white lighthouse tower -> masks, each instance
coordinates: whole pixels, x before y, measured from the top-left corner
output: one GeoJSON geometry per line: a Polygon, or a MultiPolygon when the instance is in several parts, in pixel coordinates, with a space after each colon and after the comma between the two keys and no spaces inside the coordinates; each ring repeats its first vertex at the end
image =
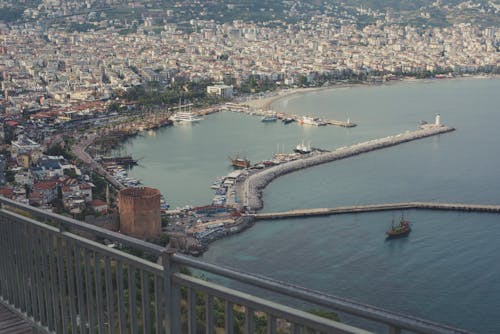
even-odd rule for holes
{"type": "Polygon", "coordinates": [[[441,126],[440,114],[436,114],[435,119],[435,126],[441,126]]]}

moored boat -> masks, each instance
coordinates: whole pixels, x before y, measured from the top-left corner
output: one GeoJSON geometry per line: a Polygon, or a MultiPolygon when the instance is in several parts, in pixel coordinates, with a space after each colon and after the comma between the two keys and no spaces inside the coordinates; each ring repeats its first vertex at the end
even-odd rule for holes
{"type": "Polygon", "coordinates": [[[273,122],[277,121],[278,118],[276,113],[275,112],[271,112],[264,116],[261,120],[263,122],[273,122]]]}
{"type": "Polygon", "coordinates": [[[236,157],[234,158],[230,158],[231,163],[233,167],[238,168],[246,168],[250,167],[250,162],[248,159],[238,158],[240,157],[236,157]]]}
{"type": "Polygon", "coordinates": [[[191,123],[200,121],[202,118],[192,112],[178,112],[169,119],[172,120],[170,121],[191,123]]]}
{"type": "Polygon", "coordinates": [[[318,118],[303,116],[301,120],[300,119],[300,124],[304,125],[323,126],[327,124],[327,123],[318,118]]]}
{"type": "Polygon", "coordinates": [[[302,154],[307,154],[312,152],[312,149],[310,144],[306,145],[305,146],[304,142],[303,142],[299,144],[294,148],[294,152],[302,154]]]}

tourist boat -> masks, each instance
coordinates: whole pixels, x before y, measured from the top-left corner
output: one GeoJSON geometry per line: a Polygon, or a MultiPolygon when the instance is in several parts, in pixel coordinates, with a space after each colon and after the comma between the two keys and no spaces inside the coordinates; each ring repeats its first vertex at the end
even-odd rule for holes
{"type": "Polygon", "coordinates": [[[321,126],[326,125],[326,122],[325,122],[318,118],[309,117],[304,115],[300,121],[300,124],[305,125],[321,126]]]}
{"type": "Polygon", "coordinates": [[[303,142],[295,146],[294,152],[302,154],[307,154],[312,152],[312,149],[310,145],[311,144],[305,145],[304,142],[303,142]]]}
{"type": "Polygon", "coordinates": [[[262,117],[261,121],[264,122],[273,122],[277,121],[277,114],[274,112],[268,114],[263,117],[262,117]]]}
{"type": "Polygon", "coordinates": [[[394,224],[394,218],[392,221],[391,229],[387,231],[386,232],[387,238],[394,238],[406,236],[410,233],[411,229],[409,221],[404,219],[402,216],[398,226],[394,224]]]}
{"type": "Polygon", "coordinates": [[[175,122],[180,122],[191,123],[199,121],[203,119],[197,115],[193,112],[178,112],[169,119],[175,122]]]}
{"type": "Polygon", "coordinates": [[[238,168],[246,168],[250,167],[250,162],[249,160],[236,157],[237,158],[230,158],[231,163],[233,167],[238,168]]]}

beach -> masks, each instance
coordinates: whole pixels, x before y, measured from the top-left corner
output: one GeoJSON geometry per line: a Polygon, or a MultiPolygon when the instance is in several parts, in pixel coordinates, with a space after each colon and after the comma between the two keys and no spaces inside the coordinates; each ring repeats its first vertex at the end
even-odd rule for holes
{"type": "Polygon", "coordinates": [[[243,106],[247,106],[253,110],[270,110],[273,104],[283,99],[298,95],[327,90],[342,88],[346,88],[368,86],[392,85],[404,82],[421,82],[439,80],[448,80],[481,79],[492,79],[499,78],[499,75],[493,74],[486,75],[482,74],[483,75],[466,75],[439,79],[431,78],[417,79],[413,77],[402,78],[398,80],[394,80],[382,82],[378,82],[370,83],[366,82],[354,83],[336,83],[331,85],[319,87],[293,88],[278,90],[266,93],[264,95],[254,94],[248,97],[248,100],[237,102],[243,106]]]}
{"type": "Polygon", "coordinates": [[[302,88],[295,88],[275,91],[263,96],[253,95],[252,98],[246,101],[239,102],[240,105],[245,105],[255,110],[267,110],[271,109],[272,104],[277,102],[282,99],[297,95],[305,94],[324,90],[333,89],[343,87],[349,87],[352,85],[340,85],[320,87],[302,88]]]}

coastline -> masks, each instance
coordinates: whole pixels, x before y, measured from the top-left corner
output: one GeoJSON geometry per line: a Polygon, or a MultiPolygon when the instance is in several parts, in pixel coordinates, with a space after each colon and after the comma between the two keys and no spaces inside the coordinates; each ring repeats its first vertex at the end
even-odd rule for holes
{"type": "MultiPolygon", "coordinates": [[[[385,85],[396,85],[400,83],[429,83],[438,80],[466,80],[489,79],[499,79],[500,75],[496,74],[478,74],[476,75],[468,75],[440,78],[425,78],[419,79],[412,77],[405,77],[382,82],[368,82],[350,83],[342,82],[320,87],[293,88],[282,90],[278,90],[268,93],[268,96],[263,97],[259,93],[248,96],[248,101],[234,101],[240,105],[245,105],[254,110],[264,110],[272,108],[272,105],[284,99],[292,97],[316,92],[346,88],[367,87],[385,85]]],[[[124,129],[120,129],[125,138],[131,137],[135,135],[140,131],[148,128],[154,130],[168,124],[164,124],[165,114],[163,118],[154,120],[149,120],[147,125],[142,123],[147,121],[140,122],[133,127],[134,124],[126,126],[124,129]]],[[[76,151],[78,157],[85,163],[94,169],[98,167],[95,161],[91,162],[85,151],[86,148],[95,144],[95,140],[100,137],[94,137],[92,141],[86,141],[82,148],[77,148],[82,145],[77,145],[76,151]]],[[[206,115],[220,111],[220,108],[224,105],[213,105],[200,108],[194,112],[202,115],[206,115]]],[[[103,131],[101,139],[112,135],[113,131],[111,129],[108,131],[103,131]]],[[[116,186],[115,182],[111,182],[116,186]]],[[[102,170],[101,173],[105,175],[102,170]]]]}
{"type": "Polygon", "coordinates": [[[298,88],[293,88],[284,90],[280,90],[273,92],[274,94],[270,96],[262,98],[257,96],[259,94],[254,94],[250,100],[238,103],[241,105],[246,105],[253,109],[259,109],[266,110],[271,109],[272,105],[277,102],[283,99],[293,96],[306,94],[314,92],[322,91],[331,89],[340,88],[350,87],[354,84],[347,84],[343,85],[339,85],[320,87],[298,88]]]}
{"type": "MultiPolygon", "coordinates": [[[[271,104],[284,98],[288,98],[291,96],[326,90],[329,89],[342,88],[355,87],[359,85],[352,84],[341,84],[324,87],[302,88],[292,89],[278,92],[274,92],[274,96],[268,96],[264,99],[265,98],[260,98],[254,99],[261,105],[265,103],[269,103],[271,104]]],[[[362,87],[371,87],[375,88],[382,85],[396,85],[400,83],[407,85],[410,83],[437,83],[443,80],[415,79],[408,79],[406,80],[396,80],[378,84],[358,84],[362,87]]],[[[479,78],[483,79],[492,77],[479,76],[481,77],[464,77],[454,78],[458,80],[463,79],[474,79],[479,78]]],[[[241,191],[236,198],[238,198],[238,204],[244,204],[244,196],[241,196],[241,191]]],[[[187,203],[199,204],[200,205],[207,202],[203,200],[201,201],[192,201],[187,203]]],[[[235,225],[228,225],[227,230],[231,229],[235,225]]],[[[259,205],[250,205],[258,210],[259,205]]],[[[226,192],[232,196],[232,192],[230,190],[226,192]]],[[[211,240],[208,242],[215,240],[210,236],[211,240]]],[[[204,109],[203,107],[198,110],[204,109]]],[[[213,175],[219,175],[218,173],[216,174],[213,175]]]]}
{"type": "Polygon", "coordinates": [[[500,75],[498,74],[479,74],[475,75],[466,75],[442,78],[424,78],[420,79],[412,77],[405,77],[395,80],[379,82],[340,83],[319,87],[314,87],[292,88],[270,92],[270,96],[262,97],[257,93],[250,96],[248,100],[237,102],[241,106],[247,106],[251,109],[259,110],[257,109],[267,110],[272,109],[273,105],[281,100],[295,96],[316,92],[339,89],[340,88],[349,88],[364,87],[386,85],[393,85],[401,83],[422,83],[433,82],[437,80],[441,81],[446,80],[499,79],[500,75]]]}

